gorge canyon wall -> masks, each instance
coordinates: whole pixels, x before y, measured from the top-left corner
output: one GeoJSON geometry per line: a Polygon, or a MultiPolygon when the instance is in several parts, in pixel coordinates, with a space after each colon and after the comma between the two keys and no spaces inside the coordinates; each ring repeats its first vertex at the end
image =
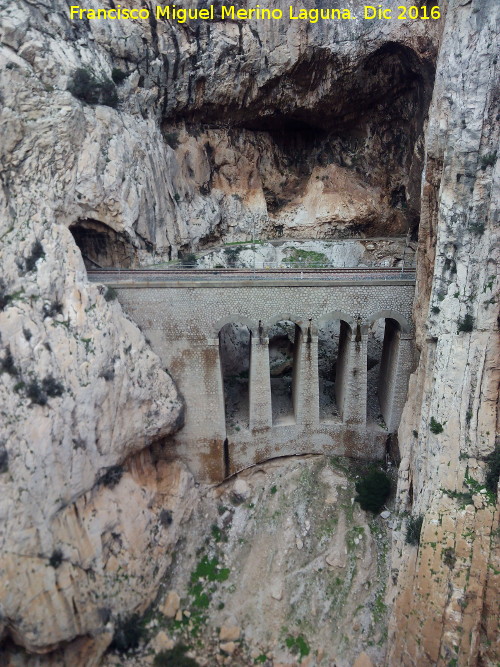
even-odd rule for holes
{"type": "Polygon", "coordinates": [[[0,0],[0,371],[0,638],[2,651],[11,664],[98,665],[120,619],[144,610],[153,598],[199,493],[189,471],[168,459],[169,438],[183,423],[183,398],[140,331],[105,290],[88,282],[84,261],[104,266],[149,263],[223,242],[281,235],[299,238],[410,233],[419,242],[415,315],[419,359],[399,433],[400,460],[397,511],[425,518],[420,549],[405,544],[404,530],[394,531],[387,602],[392,606],[386,665],[494,665],[498,660],[498,505],[483,490],[486,458],[495,447],[498,375],[496,249],[498,238],[498,4],[493,0],[449,0],[442,21],[223,22],[179,24],[167,21],[70,21],[64,0],[0,0]],[[78,68],[88,68],[95,94],[108,90],[107,104],[87,103],[71,93],[78,68]],[[431,418],[444,427],[440,434],[431,433],[431,418]]]}

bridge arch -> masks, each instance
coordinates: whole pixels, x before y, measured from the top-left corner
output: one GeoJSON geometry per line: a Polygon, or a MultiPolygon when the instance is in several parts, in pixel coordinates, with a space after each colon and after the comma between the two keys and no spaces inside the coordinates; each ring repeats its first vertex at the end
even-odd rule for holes
{"type": "Polygon", "coordinates": [[[242,315],[238,314],[232,314],[220,319],[212,325],[212,338],[216,339],[218,336],[221,330],[225,325],[230,324],[238,325],[239,324],[247,326],[250,331],[252,335],[257,335],[259,327],[259,323],[252,319],[242,315]]]}
{"type": "Polygon", "coordinates": [[[399,325],[401,332],[406,333],[410,333],[410,326],[407,320],[400,314],[395,311],[389,310],[381,310],[372,315],[369,319],[368,322],[369,325],[373,324],[376,320],[383,319],[385,320],[390,319],[395,320],[399,325]]]}
{"type": "Polygon", "coordinates": [[[307,329],[309,325],[309,320],[293,315],[290,313],[280,313],[265,321],[263,329],[264,333],[267,337],[270,329],[277,324],[281,322],[290,322],[298,326],[303,334],[307,333],[307,329]]]}
{"type": "Polygon", "coordinates": [[[321,316],[317,321],[318,349],[318,375],[319,413],[320,421],[327,423],[333,421],[344,420],[344,413],[350,365],[352,333],[356,331],[357,323],[351,316],[340,310],[334,310],[321,316]]]}

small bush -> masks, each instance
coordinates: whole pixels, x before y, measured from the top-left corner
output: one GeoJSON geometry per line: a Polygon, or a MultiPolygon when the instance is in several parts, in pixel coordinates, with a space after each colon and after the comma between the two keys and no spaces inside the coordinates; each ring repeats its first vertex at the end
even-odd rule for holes
{"type": "Polygon", "coordinates": [[[436,421],[434,417],[431,417],[430,424],[430,431],[434,434],[438,434],[442,433],[444,429],[442,424],[436,421]]]}
{"type": "Polygon", "coordinates": [[[155,657],[153,663],[154,667],[199,667],[199,664],[193,659],[185,655],[189,648],[181,644],[178,644],[172,649],[158,653],[155,657]]]}
{"type": "Polygon", "coordinates": [[[470,222],[468,226],[470,230],[471,231],[479,236],[483,235],[486,228],[486,226],[484,222],[478,221],[472,221],[474,222],[470,222]]]}
{"type": "Polygon", "coordinates": [[[500,476],[500,446],[497,445],[495,449],[486,459],[486,474],[485,483],[488,490],[496,495],[497,493],[500,476]]]}
{"type": "Polygon", "coordinates": [[[411,516],[408,521],[406,531],[406,542],[411,545],[418,545],[420,541],[420,537],[423,523],[423,518],[422,514],[417,516],[411,516]]]}
{"type": "Polygon", "coordinates": [[[0,373],[5,372],[14,377],[19,376],[19,371],[15,365],[14,359],[9,346],[7,346],[5,352],[5,356],[0,362],[0,373]]]}
{"type": "Polygon", "coordinates": [[[459,318],[457,323],[458,325],[457,332],[472,332],[474,325],[474,318],[471,314],[466,314],[463,318],[459,318]]]}
{"type": "Polygon", "coordinates": [[[112,79],[115,84],[119,84],[123,82],[129,75],[129,73],[122,70],[118,68],[113,68],[112,71],[112,79]]]}
{"type": "Polygon", "coordinates": [[[196,254],[192,253],[184,253],[180,258],[181,265],[184,267],[196,266],[197,262],[196,254]]]}
{"type": "Polygon", "coordinates": [[[0,474],[4,473],[8,471],[8,453],[4,445],[0,446],[0,474]]]}
{"type": "Polygon", "coordinates": [[[40,241],[36,239],[36,241],[32,247],[30,254],[25,262],[25,268],[28,273],[36,268],[36,262],[40,259],[45,257],[45,253],[42,245],[40,241]]]}
{"type": "Polygon", "coordinates": [[[84,68],[78,68],[73,74],[70,82],[68,86],[68,91],[76,98],[86,103],[94,105],[101,104],[116,108],[118,101],[115,83],[109,79],[98,80],[90,71],[84,68]]]}
{"type": "Polygon", "coordinates": [[[108,287],[104,295],[105,300],[108,302],[112,301],[116,299],[117,299],[118,293],[116,289],[112,287],[108,287]]]}
{"type": "Polygon", "coordinates": [[[38,382],[35,378],[27,385],[26,392],[29,399],[35,404],[43,406],[47,404],[47,396],[43,390],[42,386],[38,382]]]}
{"type": "Polygon", "coordinates": [[[99,482],[103,485],[109,488],[113,488],[118,485],[120,481],[124,471],[122,466],[116,465],[117,466],[112,466],[100,477],[99,482]]]}
{"type": "Polygon", "coordinates": [[[455,551],[453,548],[450,547],[443,550],[443,560],[444,564],[448,566],[451,570],[453,568],[456,562],[456,558],[455,551]]]}
{"type": "Polygon", "coordinates": [[[126,619],[118,621],[114,634],[113,639],[110,645],[110,650],[120,653],[124,653],[130,650],[138,647],[141,640],[145,634],[145,630],[140,617],[136,614],[134,614],[126,619]]]}
{"type": "Polygon", "coordinates": [[[431,308],[431,312],[434,314],[439,314],[440,312],[440,308],[436,306],[434,306],[431,308]]]}
{"type": "Polygon", "coordinates": [[[64,391],[64,387],[61,383],[56,380],[51,376],[47,376],[42,382],[42,387],[44,392],[50,397],[58,397],[62,395],[64,391]]]}
{"type": "Polygon", "coordinates": [[[63,560],[63,554],[61,550],[59,549],[54,549],[49,559],[49,565],[55,569],[56,569],[62,564],[63,560]]]}
{"type": "Polygon", "coordinates": [[[50,304],[44,304],[43,308],[43,312],[45,317],[50,317],[54,318],[57,315],[62,313],[63,307],[62,303],[58,299],[50,304]]]}
{"type": "Polygon", "coordinates": [[[391,483],[389,477],[383,472],[375,470],[366,475],[365,477],[356,483],[355,487],[358,494],[355,499],[360,505],[363,510],[378,513],[391,493],[391,483]]]}
{"type": "Polygon", "coordinates": [[[1,279],[0,282],[0,311],[3,311],[8,305],[10,301],[10,298],[6,291],[5,284],[1,279]]]}
{"type": "Polygon", "coordinates": [[[497,151],[494,151],[483,156],[480,161],[482,171],[486,170],[486,168],[490,166],[494,166],[497,158],[497,151]]]}

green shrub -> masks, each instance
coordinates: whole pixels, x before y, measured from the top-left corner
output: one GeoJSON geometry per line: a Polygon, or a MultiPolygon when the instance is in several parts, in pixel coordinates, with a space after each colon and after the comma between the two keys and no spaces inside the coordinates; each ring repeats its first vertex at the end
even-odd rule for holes
{"type": "Polygon", "coordinates": [[[45,257],[45,253],[42,245],[40,241],[36,240],[27,259],[26,258],[25,265],[26,271],[29,272],[36,268],[36,262],[40,259],[45,257]]]}
{"type": "Polygon", "coordinates": [[[145,629],[141,621],[141,619],[138,614],[134,614],[126,619],[119,620],[115,628],[113,639],[110,645],[110,650],[119,653],[124,653],[130,650],[138,647],[141,640],[145,634],[145,629]]]}
{"type": "Polygon", "coordinates": [[[112,79],[115,84],[119,84],[125,80],[129,75],[130,73],[124,71],[118,68],[113,68],[112,71],[112,79]]]}
{"type": "Polygon", "coordinates": [[[56,569],[62,564],[63,560],[63,554],[61,550],[59,549],[54,549],[49,559],[49,565],[55,569],[56,569]]]}
{"type": "Polygon", "coordinates": [[[481,167],[481,168],[484,172],[488,166],[494,166],[497,158],[497,151],[494,151],[483,156],[480,161],[481,167]]]}
{"type": "Polygon", "coordinates": [[[61,383],[56,380],[51,376],[47,376],[42,382],[42,388],[45,393],[50,397],[58,397],[62,395],[64,391],[64,387],[61,383]]]}
{"type": "Polygon", "coordinates": [[[75,97],[86,103],[94,105],[101,104],[116,108],[118,101],[118,97],[115,83],[111,80],[106,78],[99,80],[88,70],[84,68],[78,68],[73,74],[70,82],[68,86],[68,91],[75,97]]]}
{"type": "Polygon", "coordinates": [[[116,299],[117,299],[118,293],[116,289],[112,287],[108,287],[104,295],[105,300],[108,302],[112,301],[116,299]]]}
{"type": "Polygon", "coordinates": [[[355,487],[358,494],[355,499],[360,505],[363,510],[378,513],[391,493],[391,483],[389,478],[384,472],[375,470],[370,472],[362,479],[356,483],[355,487]]]}
{"type": "Polygon", "coordinates": [[[192,253],[183,253],[180,258],[181,266],[186,267],[196,266],[197,262],[196,254],[192,253]]]}
{"type": "Polygon", "coordinates": [[[474,318],[471,314],[466,314],[463,318],[459,318],[457,323],[458,325],[457,332],[472,332],[474,325],[474,318]]]}
{"type": "Polygon", "coordinates": [[[421,514],[417,516],[410,516],[407,523],[406,532],[406,542],[411,545],[418,545],[420,541],[420,537],[424,518],[421,514]]]}
{"type": "Polygon", "coordinates": [[[153,663],[154,667],[199,667],[198,663],[193,659],[185,655],[189,648],[181,644],[178,644],[172,649],[158,653],[155,657],[153,663]]]}
{"type": "Polygon", "coordinates": [[[290,649],[292,653],[300,655],[300,661],[310,653],[310,648],[306,640],[303,635],[299,635],[296,637],[290,635],[285,639],[286,646],[290,649]]]}
{"type": "Polygon", "coordinates": [[[431,312],[434,314],[439,314],[440,312],[440,308],[436,306],[434,306],[431,308],[431,312]]]}
{"type": "Polygon", "coordinates": [[[123,467],[119,465],[115,465],[110,467],[99,479],[99,483],[109,488],[113,488],[118,485],[120,481],[123,474],[123,467]]]}
{"type": "Polygon", "coordinates": [[[14,377],[19,376],[19,371],[15,365],[14,359],[9,346],[7,346],[5,352],[5,356],[0,362],[0,373],[5,372],[14,377]]]}
{"type": "Polygon", "coordinates": [[[498,444],[495,449],[486,459],[486,476],[485,483],[488,490],[493,493],[497,494],[499,480],[500,478],[500,446],[498,444]]]}
{"type": "Polygon", "coordinates": [[[444,429],[442,424],[436,421],[434,417],[431,417],[430,424],[430,431],[434,434],[438,434],[442,433],[444,429]]]}
{"type": "Polygon", "coordinates": [[[43,406],[47,404],[47,396],[43,390],[42,386],[38,382],[35,378],[27,385],[26,392],[29,399],[35,404],[43,406]]]}
{"type": "Polygon", "coordinates": [[[4,473],[8,471],[8,453],[6,449],[3,445],[0,445],[0,474],[4,473]]]}

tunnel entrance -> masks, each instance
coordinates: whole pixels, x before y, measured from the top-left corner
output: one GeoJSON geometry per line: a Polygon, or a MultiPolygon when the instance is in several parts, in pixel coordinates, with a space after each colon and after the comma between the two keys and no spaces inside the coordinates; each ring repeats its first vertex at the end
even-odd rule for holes
{"type": "Polygon", "coordinates": [[[301,338],[301,328],[291,321],[280,321],[272,326],[269,331],[269,350],[272,414],[272,425],[296,424],[298,393],[298,363],[301,338]]]}
{"type": "Polygon", "coordinates": [[[391,428],[391,418],[395,384],[401,328],[398,322],[391,318],[384,319],[380,318],[371,323],[368,334],[367,347],[367,423],[371,425],[376,424],[385,429],[391,428]]]}
{"type": "Polygon", "coordinates": [[[219,333],[219,346],[223,383],[226,428],[227,432],[238,431],[242,428],[249,429],[249,380],[251,343],[252,333],[247,326],[235,323],[229,323],[222,327],[219,333]]]}
{"type": "Polygon", "coordinates": [[[345,392],[345,385],[347,381],[347,371],[349,355],[349,345],[351,337],[351,327],[343,320],[334,319],[325,321],[318,329],[318,368],[319,390],[319,416],[322,423],[343,420],[345,392]]]}
{"type": "Polygon", "coordinates": [[[117,232],[107,225],[99,221],[91,219],[83,219],[71,224],[69,229],[82,255],[86,268],[89,269],[118,267],[123,268],[130,268],[137,265],[137,253],[136,249],[125,234],[117,232]]]}

